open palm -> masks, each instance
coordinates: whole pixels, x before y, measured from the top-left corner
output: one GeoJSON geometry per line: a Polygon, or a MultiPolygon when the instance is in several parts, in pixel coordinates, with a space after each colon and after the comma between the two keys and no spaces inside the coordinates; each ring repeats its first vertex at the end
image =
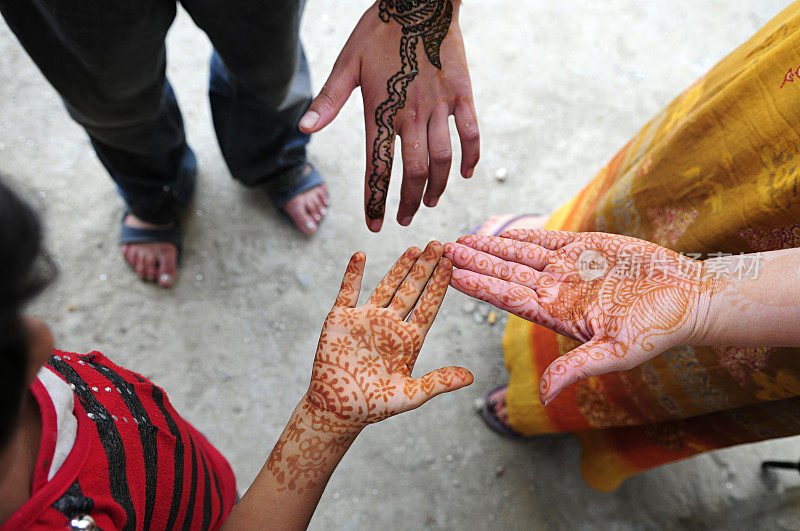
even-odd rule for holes
{"type": "Polygon", "coordinates": [[[418,407],[434,396],[469,385],[473,380],[472,374],[464,368],[448,367],[435,370],[419,378],[412,378],[411,374],[426,335],[435,318],[448,286],[452,265],[448,259],[442,259],[443,245],[432,241],[422,253],[416,248],[409,248],[387,274],[363,306],[356,307],[364,269],[365,257],[362,252],[353,255],[346,271],[338,297],[324,324],[316,354],[310,387],[307,395],[309,404],[319,412],[333,416],[340,429],[360,430],[363,426],[418,407]]]}
{"type": "Polygon", "coordinates": [[[460,270],[453,273],[452,284],[456,289],[584,343],[552,362],[542,376],[539,392],[542,401],[547,404],[565,387],[585,377],[631,368],[688,339],[695,328],[700,308],[708,303],[707,295],[716,290],[716,282],[703,270],[703,264],[655,244],[634,238],[603,233],[575,233],[540,230],[513,230],[497,236],[464,236],[455,244],[448,244],[445,253],[460,270]]]}

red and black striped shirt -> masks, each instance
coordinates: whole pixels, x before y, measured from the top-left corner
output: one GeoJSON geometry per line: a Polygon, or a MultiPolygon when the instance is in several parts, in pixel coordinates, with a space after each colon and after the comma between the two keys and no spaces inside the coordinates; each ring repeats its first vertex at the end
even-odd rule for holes
{"type": "Polygon", "coordinates": [[[142,376],[114,364],[98,351],[83,355],[55,351],[47,366],[69,385],[74,394],[74,413],[77,419],[77,432],[72,449],[51,480],[47,478],[56,443],[56,415],[52,401],[41,382],[37,380],[30,386],[42,413],[42,438],[35,472],[31,499],[3,525],[2,529],[43,529],[64,528],[72,517],[90,514],[101,529],[217,529],[236,502],[235,479],[229,464],[204,436],[178,415],[161,389],[142,376]]]}

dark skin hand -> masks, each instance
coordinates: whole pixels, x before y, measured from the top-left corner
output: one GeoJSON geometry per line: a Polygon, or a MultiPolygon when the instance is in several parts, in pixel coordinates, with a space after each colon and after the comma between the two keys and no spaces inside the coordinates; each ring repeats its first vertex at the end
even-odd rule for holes
{"type": "Polygon", "coordinates": [[[300,123],[301,130],[308,133],[318,132],[334,119],[355,88],[360,86],[363,98],[366,134],[365,210],[367,226],[375,233],[382,228],[386,197],[394,154],[394,136],[398,135],[402,138],[403,180],[397,220],[403,226],[410,224],[421,203],[429,207],[435,207],[446,187],[452,156],[448,119],[453,114],[461,143],[462,157],[460,170],[463,177],[471,177],[480,155],[479,135],[464,47],[458,20],[460,1],[442,0],[426,0],[419,3],[377,2],[364,14],[342,50],[325,85],[300,123]]]}

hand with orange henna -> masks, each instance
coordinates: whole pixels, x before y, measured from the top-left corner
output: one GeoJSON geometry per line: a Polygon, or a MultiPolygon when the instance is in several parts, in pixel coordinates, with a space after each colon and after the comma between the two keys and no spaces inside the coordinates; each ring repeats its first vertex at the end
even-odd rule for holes
{"type": "Polygon", "coordinates": [[[366,257],[358,252],[351,258],[333,308],[325,320],[315,356],[309,388],[295,409],[287,425],[257,479],[235,508],[226,524],[233,528],[301,529],[306,526],[333,470],[361,430],[368,425],[418,407],[436,395],[458,389],[472,383],[473,375],[462,367],[439,368],[417,379],[411,376],[418,354],[446,293],[453,266],[443,255],[443,244],[433,241],[422,252],[414,247],[407,250],[382,280],[363,306],[357,306],[366,257]]]}
{"type": "Polygon", "coordinates": [[[515,230],[501,233],[499,237],[483,236],[466,236],[446,246],[445,254],[459,269],[452,274],[451,285],[460,291],[582,342],[582,345],[553,361],[542,376],[539,389],[540,400],[546,405],[565,387],[585,377],[631,368],[659,354],[672,346],[692,344],[711,303],[712,296],[723,290],[727,282],[725,275],[709,275],[701,261],[696,261],[649,242],[625,236],[600,233],[575,233],[540,230],[515,230]]]}

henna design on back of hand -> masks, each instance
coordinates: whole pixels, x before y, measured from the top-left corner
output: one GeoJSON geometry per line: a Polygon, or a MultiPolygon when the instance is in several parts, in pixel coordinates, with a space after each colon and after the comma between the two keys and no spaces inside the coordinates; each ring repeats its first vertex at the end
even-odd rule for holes
{"type": "Polygon", "coordinates": [[[379,16],[383,22],[389,23],[393,20],[401,25],[403,34],[400,43],[401,69],[387,81],[388,98],[376,108],[375,115],[377,130],[372,153],[372,172],[368,180],[370,194],[366,209],[367,216],[371,219],[379,219],[383,216],[389,183],[392,161],[391,149],[396,135],[394,120],[397,112],[405,106],[408,86],[420,71],[416,51],[421,38],[427,58],[437,69],[441,69],[440,47],[449,29],[452,18],[453,8],[450,0],[382,0],[379,6],[379,16]]]}

